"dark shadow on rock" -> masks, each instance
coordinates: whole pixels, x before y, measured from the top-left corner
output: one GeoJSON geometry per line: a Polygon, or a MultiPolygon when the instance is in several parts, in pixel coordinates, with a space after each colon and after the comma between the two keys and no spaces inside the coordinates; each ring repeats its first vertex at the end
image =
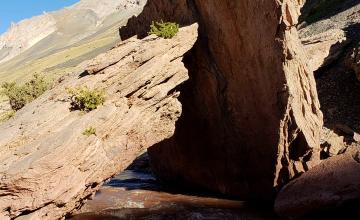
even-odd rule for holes
{"type": "Polygon", "coordinates": [[[79,77],[79,79],[89,75],[90,74],[86,71],[82,71],[84,72],[80,73],[78,79],[79,77]]]}
{"type": "Polygon", "coordinates": [[[126,169],[127,170],[131,170],[140,172],[151,173],[150,163],[149,161],[149,157],[147,151],[136,158],[126,169]]]}
{"type": "Polygon", "coordinates": [[[316,22],[320,20],[329,18],[350,8],[360,3],[359,2],[358,0],[306,0],[306,2],[304,6],[301,11],[302,16],[301,14],[300,20],[301,22],[305,21],[308,25],[309,24],[316,22]]]}
{"type": "Polygon", "coordinates": [[[359,210],[360,204],[360,200],[354,200],[352,201],[348,201],[338,207],[335,207],[327,209],[310,214],[303,218],[303,220],[313,220],[332,219],[339,219],[356,220],[360,219],[360,214],[359,210]]]}
{"type": "MultiPolygon", "coordinates": [[[[196,53],[202,50],[199,48],[207,48],[207,45],[199,45],[207,41],[206,37],[202,33],[203,26],[196,16],[197,10],[194,1],[187,1],[186,5],[181,5],[181,1],[163,1],[160,3],[169,5],[162,7],[170,9],[159,11],[155,4],[150,4],[149,0],[144,8],[143,14],[146,14],[147,16],[140,17],[141,23],[135,19],[130,19],[128,25],[119,29],[119,33],[122,40],[126,40],[136,34],[138,38],[143,38],[147,36],[148,27],[150,27],[151,21],[165,20],[166,21],[174,21],[181,26],[186,26],[199,21],[199,39],[192,49],[184,56],[184,63],[189,72],[189,80],[177,88],[181,93],[179,99],[183,106],[182,115],[176,124],[176,128],[174,136],[151,147],[148,152],[160,151],[178,142],[184,147],[180,151],[188,151],[193,157],[185,159],[190,162],[195,158],[205,164],[210,164],[219,161],[220,155],[213,152],[220,152],[210,148],[217,148],[211,144],[208,138],[209,144],[202,142],[204,141],[203,136],[208,133],[207,129],[210,123],[206,117],[199,112],[199,107],[195,105],[194,97],[198,98],[196,88],[198,87],[197,82],[204,76],[199,76],[196,71],[191,71],[198,68],[208,69],[208,75],[215,64],[210,62],[210,66],[204,63],[198,64],[196,58],[196,53]],[[198,147],[191,147],[195,145],[209,145],[209,152],[204,152],[198,147]],[[157,13],[149,13],[154,11],[157,13]],[[181,8],[181,10],[176,9],[181,8]]],[[[167,166],[162,166],[163,172],[157,178],[162,186],[166,186],[166,191],[176,191],[189,194],[196,194],[209,195],[209,192],[203,192],[210,190],[205,188],[201,185],[196,185],[185,179],[180,173],[176,176],[167,176],[167,169],[171,170],[175,168],[173,163],[167,163],[167,166]]],[[[169,155],[163,155],[162,158],[165,161],[172,160],[176,161],[179,160],[178,156],[184,155],[183,152],[177,152],[173,151],[174,157],[168,159],[169,155]]],[[[184,162],[181,168],[187,170],[190,174],[194,168],[195,164],[184,162]]],[[[154,170],[155,168],[150,159],[150,161],[154,170]]],[[[214,79],[206,79],[209,81],[214,79]]],[[[223,163],[224,167],[227,164],[223,163]]]]}
{"type": "MultiPolygon", "coordinates": [[[[238,199],[235,197],[231,196],[212,191],[202,187],[197,187],[193,185],[187,185],[182,182],[176,182],[162,181],[155,176],[152,171],[149,165],[149,161],[148,154],[144,153],[137,158],[126,170],[112,178],[104,184],[105,187],[122,188],[128,191],[137,190],[145,190],[157,192],[162,192],[166,193],[200,197],[208,198],[231,199],[238,199]]],[[[255,207],[260,206],[266,208],[272,206],[272,204],[259,202],[253,203],[250,200],[249,204],[255,207]]]]}
{"type": "Polygon", "coordinates": [[[346,37],[352,41],[352,45],[353,45],[359,42],[360,40],[360,25],[358,22],[357,24],[353,24],[349,26],[344,30],[346,34],[346,37]]]}
{"type": "MultiPolygon", "coordinates": [[[[153,169],[159,178],[176,187],[208,190],[243,199],[256,198],[263,200],[272,200],[277,190],[274,186],[274,177],[279,186],[287,182],[290,176],[286,162],[281,162],[284,167],[280,173],[275,166],[278,155],[279,131],[280,121],[286,112],[288,98],[282,98],[280,102],[279,96],[288,96],[287,91],[279,92],[287,78],[283,76],[282,61],[278,58],[283,55],[280,45],[274,43],[272,38],[260,37],[259,32],[271,31],[274,36],[280,33],[278,13],[273,9],[279,5],[272,3],[251,4],[244,1],[238,4],[230,0],[220,4],[211,3],[216,1],[204,1],[185,0],[179,1],[156,0],[147,2],[142,14],[135,19],[130,19],[127,26],[120,29],[120,37],[124,40],[137,34],[140,38],[146,36],[150,23],[157,20],[174,21],[182,25],[199,22],[199,38],[193,48],[184,58],[184,63],[189,72],[190,79],[180,88],[181,94],[179,99],[183,107],[182,115],[177,123],[174,136],[150,148],[149,152],[153,169]],[[254,28],[253,22],[247,22],[253,14],[251,7],[257,10],[267,10],[271,7],[269,14],[271,20],[268,24],[255,16],[258,26],[254,28]],[[269,46],[269,52],[264,54],[262,44],[269,46]],[[231,21],[230,16],[235,16],[238,21],[231,21]],[[275,178],[275,172],[279,172],[280,176],[275,178]],[[229,26],[221,30],[224,23],[229,26]],[[217,15],[216,10],[223,11],[217,15]],[[243,9],[244,13],[236,14],[243,9]],[[240,22],[243,27],[238,29],[240,22]],[[213,13],[210,17],[209,12],[213,13]]],[[[306,146],[306,141],[301,134],[294,144],[306,146]]],[[[295,124],[289,127],[290,133],[295,131],[295,124]]]]}
{"type": "MultiPolygon", "coordinates": [[[[351,40],[350,44],[345,47],[341,54],[339,59],[331,64],[316,71],[315,74],[317,83],[317,87],[321,108],[324,114],[324,125],[333,130],[338,124],[348,126],[358,133],[360,132],[360,84],[353,71],[347,68],[344,63],[348,52],[360,39],[360,24],[354,24],[345,29],[346,37],[351,40]]],[[[330,54],[334,53],[335,48],[339,48],[339,45],[334,45],[330,50],[330,54]]]]}

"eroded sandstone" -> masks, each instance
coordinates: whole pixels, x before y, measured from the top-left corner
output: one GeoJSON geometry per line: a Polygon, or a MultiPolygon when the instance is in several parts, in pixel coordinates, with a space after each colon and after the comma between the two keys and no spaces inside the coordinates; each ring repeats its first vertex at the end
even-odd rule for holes
{"type": "Polygon", "coordinates": [[[174,89],[188,78],[187,71],[182,62],[182,55],[191,49],[197,38],[197,24],[181,29],[177,36],[170,40],[150,36],[142,40],[133,38],[121,43],[109,52],[99,56],[90,62],[83,74],[71,74],[64,78],[60,84],[17,113],[15,117],[0,126],[0,219],[60,219],[81,205],[82,201],[92,195],[106,179],[123,170],[138,156],[151,146],[173,135],[175,128],[175,122],[181,114],[181,105],[177,98],[180,94],[174,89]],[[90,88],[104,89],[107,99],[102,107],[85,114],[78,111],[70,111],[69,95],[65,91],[67,87],[86,86],[90,88]],[[82,134],[90,126],[96,128],[96,135],[87,136],[82,134]]]}

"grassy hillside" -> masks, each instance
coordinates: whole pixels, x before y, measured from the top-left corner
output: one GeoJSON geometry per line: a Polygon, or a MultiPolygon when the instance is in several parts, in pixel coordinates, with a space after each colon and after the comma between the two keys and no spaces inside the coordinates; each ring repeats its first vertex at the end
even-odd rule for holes
{"type": "MultiPolygon", "coordinates": [[[[85,40],[52,53],[46,54],[46,52],[43,56],[34,59],[31,55],[32,47],[29,51],[22,54],[7,62],[0,66],[0,84],[7,82],[13,82],[22,83],[26,82],[36,73],[45,75],[50,79],[56,79],[64,74],[76,71],[81,71],[76,67],[82,62],[88,60],[106,51],[112,47],[118,42],[120,41],[118,34],[118,24],[117,24],[103,32],[96,33],[85,40]]],[[[3,106],[0,109],[0,119],[6,117],[10,110],[6,106],[7,98],[0,94],[0,104],[3,106]]],[[[33,47],[37,48],[38,44],[33,47]]]]}
{"type": "MultiPolygon", "coordinates": [[[[90,59],[114,46],[119,40],[117,29],[119,27],[116,25],[106,31],[96,34],[95,34],[86,40],[64,48],[49,54],[46,53],[39,57],[34,59],[31,55],[33,50],[32,48],[28,51],[5,63],[0,66],[0,83],[9,82],[9,81],[24,82],[30,78],[32,74],[36,73],[45,74],[51,77],[57,77],[69,72],[76,71],[76,66],[83,61],[90,59]]],[[[33,47],[36,48],[38,44],[33,47]]]]}

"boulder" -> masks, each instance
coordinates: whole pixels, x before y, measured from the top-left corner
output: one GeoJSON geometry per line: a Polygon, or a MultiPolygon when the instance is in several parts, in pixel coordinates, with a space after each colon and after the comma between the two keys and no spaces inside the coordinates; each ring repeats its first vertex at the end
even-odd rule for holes
{"type": "Polygon", "coordinates": [[[360,142],[360,134],[356,133],[355,132],[353,137],[354,141],[358,142],[359,144],[360,142]]]}
{"type": "Polygon", "coordinates": [[[199,22],[199,39],[192,50],[186,55],[184,62],[189,71],[190,81],[181,87],[182,94],[180,99],[183,104],[183,115],[177,123],[175,136],[148,149],[153,169],[157,176],[165,182],[176,184],[182,187],[202,188],[244,199],[254,198],[271,199],[278,188],[299,174],[309,169],[319,161],[320,146],[319,142],[321,128],[323,123],[313,73],[306,65],[306,56],[295,27],[300,10],[300,5],[305,1],[287,0],[283,1],[269,0],[225,0],[221,1],[205,0],[149,0],[140,16],[130,19],[126,27],[120,29],[121,37],[125,39],[136,34],[140,37],[145,36],[152,21],[161,20],[178,22],[181,26],[195,21],[199,22]]]}
{"type": "Polygon", "coordinates": [[[348,148],[346,153],[332,157],[324,161],[319,165],[315,167],[298,178],[292,181],[283,188],[278,195],[275,202],[275,210],[277,214],[283,217],[294,218],[302,217],[317,211],[336,207],[352,200],[360,199],[360,145],[355,145],[348,148]]]}
{"type": "Polygon", "coordinates": [[[173,135],[176,121],[182,112],[181,105],[177,98],[180,93],[174,89],[188,78],[187,71],[182,62],[182,55],[191,49],[197,38],[197,24],[184,28],[172,39],[164,39],[153,36],[140,40],[133,38],[121,43],[113,49],[89,62],[86,70],[81,74],[70,74],[62,79],[60,83],[42,96],[19,111],[16,116],[0,126],[0,219],[60,219],[81,205],[83,201],[94,193],[104,181],[123,170],[149,147],[173,135]],[[104,90],[106,97],[105,103],[97,109],[87,113],[72,110],[66,88],[74,88],[79,86],[83,86],[104,90]],[[97,130],[94,135],[83,135],[84,131],[91,126],[97,130]]]}
{"type": "Polygon", "coordinates": [[[326,157],[330,157],[335,156],[339,154],[344,152],[347,146],[346,145],[344,140],[344,136],[340,136],[336,134],[336,133],[332,131],[327,129],[328,130],[325,136],[326,137],[322,137],[321,144],[324,153],[326,157]]]}

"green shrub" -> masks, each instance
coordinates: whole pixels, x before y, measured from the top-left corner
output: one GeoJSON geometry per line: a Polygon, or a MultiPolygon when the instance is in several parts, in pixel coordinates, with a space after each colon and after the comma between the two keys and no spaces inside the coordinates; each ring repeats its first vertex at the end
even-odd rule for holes
{"type": "Polygon", "coordinates": [[[105,93],[106,92],[95,89],[96,90],[90,90],[89,88],[85,87],[80,87],[76,88],[67,88],[67,91],[70,96],[71,102],[72,110],[79,110],[87,112],[97,109],[98,106],[103,104],[105,100],[105,93]]]}
{"type": "Polygon", "coordinates": [[[9,99],[9,103],[12,109],[16,111],[19,110],[24,107],[27,103],[31,101],[31,95],[30,97],[26,91],[26,90],[25,86],[20,86],[13,82],[14,83],[5,83],[2,85],[3,91],[2,93],[9,99]]]}
{"type": "Polygon", "coordinates": [[[154,34],[160,37],[167,39],[169,39],[173,37],[178,33],[179,29],[179,25],[175,23],[169,22],[162,22],[164,21],[158,22],[154,22],[154,20],[150,26],[150,30],[148,33],[149,35],[154,34]]]}
{"type": "Polygon", "coordinates": [[[2,86],[3,91],[2,92],[4,95],[8,97],[11,108],[16,111],[20,110],[22,108],[28,103],[32,101],[41,95],[47,90],[50,88],[50,82],[49,82],[42,76],[35,74],[31,80],[23,85],[19,85],[14,82],[10,83],[4,83],[2,86]]]}
{"type": "Polygon", "coordinates": [[[4,112],[0,114],[0,123],[4,122],[8,120],[13,117],[14,117],[15,113],[15,111],[6,111],[8,112],[4,112]]]}
{"type": "Polygon", "coordinates": [[[88,136],[88,137],[92,135],[96,135],[96,129],[94,127],[90,127],[86,129],[85,130],[82,134],[88,136]]]}

